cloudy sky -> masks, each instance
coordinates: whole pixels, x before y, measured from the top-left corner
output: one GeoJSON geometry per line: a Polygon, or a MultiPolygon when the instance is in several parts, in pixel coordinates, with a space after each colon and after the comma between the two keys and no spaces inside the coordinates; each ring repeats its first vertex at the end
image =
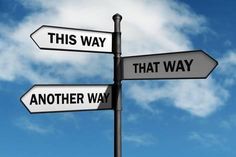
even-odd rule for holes
{"type": "Polygon", "coordinates": [[[107,157],[113,155],[113,111],[73,112],[62,113],[30,114],[20,102],[20,97],[35,84],[59,83],[64,84],[113,84],[113,55],[107,54],[40,50],[30,38],[30,34],[43,25],[48,25],[106,31],[113,32],[113,16],[116,12],[124,16],[121,23],[122,39],[122,56],[164,53],[202,49],[219,62],[218,66],[207,79],[199,80],[175,80],[123,81],[123,118],[122,123],[123,155],[141,157],[145,156],[154,157],[158,156],[169,157],[173,156],[190,157],[207,157],[211,156],[218,157],[236,157],[236,136],[235,132],[236,126],[235,88],[236,84],[236,56],[235,37],[236,17],[235,7],[236,3],[232,0],[224,1],[207,0],[203,1],[185,0],[122,0],[118,1],[106,0],[50,0],[0,0],[0,102],[1,106],[0,113],[0,157],[33,157],[97,156],[107,157]]]}

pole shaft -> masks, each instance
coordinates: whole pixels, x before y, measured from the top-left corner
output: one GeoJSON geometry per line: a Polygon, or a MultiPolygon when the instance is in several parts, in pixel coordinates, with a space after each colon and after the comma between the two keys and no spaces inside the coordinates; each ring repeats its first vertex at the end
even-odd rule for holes
{"type": "Polygon", "coordinates": [[[122,68],[121,61],[121,37],[120,24],[122,17],[121,15],[117,14],[116,13],[113,17],[114,23],[113,43],[112,48],[114,55],[114,78],[113,95],[114,115],[114,157],[121,157],[122,155],[122,148],[121,129],[121,114],[122,110],[121,97],[122,93],[121,74],[121,70],[122,72],[121,66],[122,68]]]}

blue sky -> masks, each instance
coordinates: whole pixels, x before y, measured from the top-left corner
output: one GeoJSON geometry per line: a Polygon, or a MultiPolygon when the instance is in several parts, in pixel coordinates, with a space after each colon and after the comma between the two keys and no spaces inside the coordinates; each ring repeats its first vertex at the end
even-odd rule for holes
{"type": "Polygon", "coordinates": [[[1,106],[0,115],[0,157],[44,157],[55,156],[59,157],[72,156],[99,156],[104,157],[113,156],[113,111],[70,112],[64,113],[30,114],[20,102],[20,97],[34,84],[58,83],[95,84],[113,84],[113,56],[108,54],[98,54],[49,51],[39,49],[30,38],[30,34],[42,25],[51,25],[108,31],[113,31],[112,15],[118,12],[123,16],[122,25],[122,56],[183,51],[201,49],[205,51],[219,62],[218,66],[208,78],[203,80],[129,81],[123,81],[123,117],[122,122],[123,156],[132,156],[141,157],[145,156],[154,157],[158,156],[167,157],[179,156],[184,157],[206,157],[210,156],[219,157],[236,157],[236,136],[235,132],[236,126],[235,88],[236,84],[236,49],[234,45],[236,41],[234,28],[236,27],[235,8],[236,2],[232,0],[225,1],[221,0],[216,1],[212,0],[201,1],[187,0],[179,1],[165,0],[122,0],[117,2],[110,0],[73,0],[67,1],[59,0],[9,0],[0,0],[0,102],[1,106]]]}

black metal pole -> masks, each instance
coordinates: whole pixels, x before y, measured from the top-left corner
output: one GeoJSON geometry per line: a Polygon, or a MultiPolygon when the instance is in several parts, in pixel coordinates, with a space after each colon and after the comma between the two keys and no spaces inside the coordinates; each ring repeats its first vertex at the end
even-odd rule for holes
{"type": "Polygon", "coordinates": [[[113,95],[114,115],[114,157],[121,157],[122,155],[122,147],[121,128],[121,114],[122,110],[121,97],[122,93],[121,74],[121,49],[121,38],[120,23],[122,19],[122,16],[118,14],[113,15],[114,25],[113,41],[112,50],[114,54],[114,76],[113,95]]]}

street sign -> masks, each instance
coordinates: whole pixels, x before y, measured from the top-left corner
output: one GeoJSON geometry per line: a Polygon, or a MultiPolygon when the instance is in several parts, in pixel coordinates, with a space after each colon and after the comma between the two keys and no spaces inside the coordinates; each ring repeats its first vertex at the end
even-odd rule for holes
{"type": "Polygon", "coordinates": [[[149,79],[194,79],[207,78],[208,76],[218,64],[218,62],[203,51],[201,50],[197,50],[195,51],[190,51],[170,53],[158,54],[147,55],[139,56],[123,57],[123,80],[149,79]]]}
{"type": "Polygon", "coordinates": [[[21,97],[21,100],[24,105],[29,111],[31,113],[55,112],[71,111],[94,110],[112,109],[112,85],[35,85],[21,97]]]}
{"type": "Polygon", "coordinates": [[[113,85],[55,85],[35,85],[30,89],[21,97],[21,101],[30,113],[40,113],[57,112],[74,111],[97,110],[101,110],[110,109],[114,110],[114,157],[122,157],[122,129],[122,80],[167,79],[206,79],[218,64],[218,62],[202,50],[169,53],[145,55],[138,56],[122,57],[121,42],[121,30],[120,26],[122,18],[118,13],[113,16],[114,26],[114,32],[108,32],[70,28],[43,25],[31,34],[30,36],[35,43],[40,49],[49,50],[74,51],[85,52],[111,53],[114,55],[113,59],[114,63],[113,74],[113,85]]]}
{"type": "Polygon", "coordinates": [[[43,25],[35,31],[30,35],[32,39],[35,43],[40,49],[51,50],[75,51],[95,52],[106,53],[111,53],[112,51],[112,33],[110,32],[97,31],[93,30],[89,30],[70,28],[43,25]]]}

